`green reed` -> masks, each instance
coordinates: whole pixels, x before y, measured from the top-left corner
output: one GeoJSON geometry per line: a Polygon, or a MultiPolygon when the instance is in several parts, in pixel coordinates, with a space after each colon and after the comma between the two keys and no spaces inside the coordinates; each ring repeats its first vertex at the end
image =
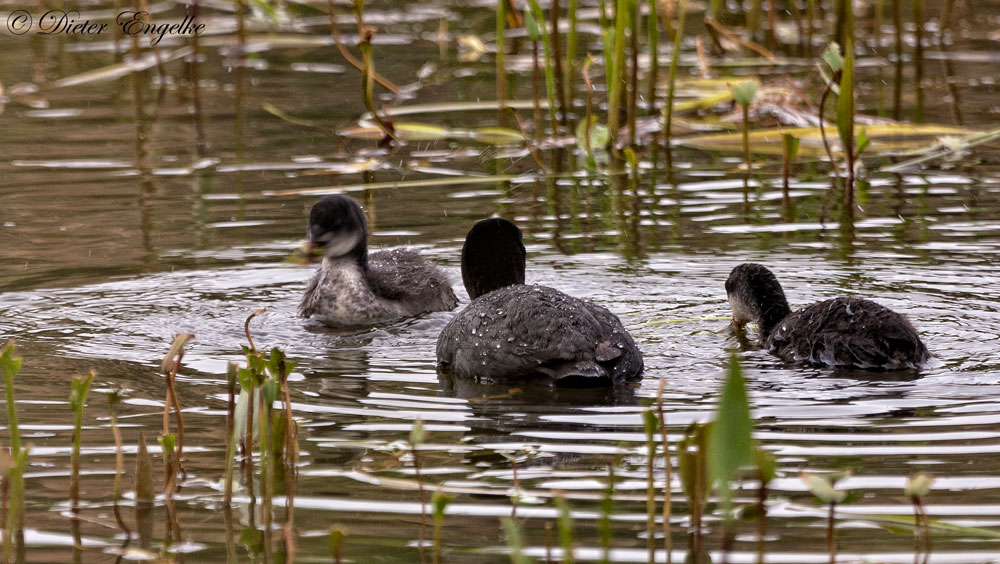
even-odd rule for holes
{"type": "Polygon", "coordinates": [[[507,89],[507,79],[505,63],[505,40],[506,18],[506,0],[497,0],[496,19],[496,67],[495,71],[496,77],[496,94],[498,105],[498,126],[503,127],[505,124],[507,89]]]}
{"type": "Polygon", "coordinates": [[[435,491],[432,496],[431,503],[433,511],[433,517],[434,521],[433,530],[432,559],[433,564],[440,564],[441,545],[442,541],[443,522],[446,508],[454,499],[440,491],[435,491]]]}
{"type": "Polygon", "coordinates": [[[572,514],[570,507],[566,500],[560,496],[554,497],[554,503],[558,513],[557,524],[563,556],[561,561],[565,564],[573,564],[574,560],[574,528],[572,514]]]}
{"type": "Polygon", "coordinates": [[[426,562],[424,547],[424,541],[426,537],[426,526],[427,522],[426,509],[426,500],[425,489],[422,481],[420,463],[418,455],[418,448],[426,439],[427,434],[425,430],[421,419],[417,418],[414,422],[409,437],[409,444],[411,453],[415,476],[418,488],[421,518],[418,541],[418,551],[422,563],[426,562]]]}
{"type": "MultiPolygon", "coordinates": [[[[539,29],[543,47],[544,67],[544,73],[550,125],[553,135],[557,135],[559,131],[557,114],[558,110],[556,103],[556,85],[552,38],[545,30],[546,22],[545,14],[536,0],[528,0],[532,16],[539,29]]],[[[541,124],[536,124],[536,127],[541,127],[541,124]]]]}
{"type": "Polygon", "coordinates": [[[647,48],[650,58],[650,66],[647,78],[647,91],[648,115],[656,115],[656,99],[659,65],[659,24],[657,0],[649,0],[647,4],[648,11],[646,20],[647,42],[647,48]]]}
{"type": "Polygon", "coordinates": [[[558,105],[559,116],[558,122],[561,126],[566,126],[569,113],[569,108],[567,102],[566,84],[567,80],[561,50],[561,43],[559,29],[559,19],[560,11],[559,0],[551,0],[549,10],[549,43],[551,50],[551,57],[546,53],[547,65],[551,62],[553,81],[553,88],[558,105]]]}
{"type": "MultiPolygon", "coordinates": [[[[579,44],[577,25],[578,27],[578,4],[579,0],[569,0],[567,8],[567,18],[568,22],[566,64],[565,71],[565,89],[564,96],[570,107],[565,110],[571,111],[572,102],[574,94],[575,74],[579,63],[578,58],[578,42],[579,44]]],[[[570,122],[571,127],[574,124],[570,122]]]]}
{"type": "Polygon", "coordinates": [[[164,469],[164,496],[166,500],[171,500],[176,489],[178,470],[178,466],[176,446],[176,436],[172,434],[158,436],[158,442],[161,448],[161,454],[163,459],[164,469]]]}
{"type": "Polygon", "coordinates": [[[664,548],[666,556],[666,563],[670,564],[672,560],[672,544],[670,518],[672,510],[671,490],[672,468],[664,407],[664,393],[666,385],[666,377],[661,377],[658,385],[656,399],[656,409],[660,439],[664,462],[664,484],[663,493],[664,501],[662,509],[662,530],[664,538],[664,548]]]}
{"type": "Polygon", "coordinates": [[[670,168],[672,161],[672,151],[671,147],[672,135],[673,108],[675,95],[675,85],[681,44],[684,31],[684,25],[688,0],[680,0],[677,11],[677,22],[674,28],[673,48],[668,73],[667,95],[663,110],[663,133],[668,165],[670,168]]]}
{"type": "Polygon", "coordinates": [[[511,564],[532,564],[532,560],[523,553],[524,547],[523,538],[521,529],[516,520],[509,518],[503,518],[501,521],[502,527],[505,532],[508,546],[510,549],[510,556],[511,564]]]}
{"type": "Polygon", "coordinates": [[[354,10],[359,30],[359,40],[358,47],[362,55],[361,61],[362,95],[364,105],[385,136],[383,142],[396,139],[396,134],[391,122],[386,120],[379,115],[375,104],[373,90],[376,76],[374,56],[371,41],[375,33],[375,28],[363,24],[364,0],[354,0],[354,10]]]}
{"type": "Polygon", "coordinates": [[[17,354],[14,342],[10,340],[0,351],[0,371],[3,375],[11,458],[9,467],[5,469],[4,484],[5,495],[9,489],[9,507],[5,504],[3,508],[5,517],[4,522],[2,555],[4,562],[14,561],[15,538],[21,539],[24,523],[24,484],[23,473],[27,462],[29,449],[21,447],[14,387],[14,381],[22,365],[22,358],[17,354]]]}
{"type": "Polygon", "coordinates": [[[763,564],[765,560],[765,548],[767,528],[767,501],[769,493],[768,486],[776,476],[777,470],[777,463],[772,454],[755,444],[754,449],[754,465],[756,469],[756,476],[759,483],[756,508],[757,528],[757,564],[763,564]]]}
{"type": "Polygon", "coordinates": [[[715,417],[708,435],[707,450],[707,464],[708,474],[721,499],[723,518],[723,552],[728,551],[734,537],[735,514],[730,483],[735,479],[740,469],[752,465],[754,461],[754,445],[752,437],[752,424],[746,386],[738,359],[734,353],[730,359],[726,379],[723,384],[715,417]]]}
{"type": "Polygon", "coordinates": [[[14,341],[9,341],[0,352],[0,371],[3,375],[9,439],[12,453],[16,455],[21,450],[14,387],[14,380],[19,372],[22,364],[22,358],[16,354],[14,341]]]}
{"type": "Polygon", "coordinates": [[[347,534],[340,527],[332,526],[328,536],[328,542],[331,555],[335,564],[341,564],[342,560],[341,559],[344,538],[347,534]]]}
{"type": "Polygon", "coordinates": [[[914,514],[914,541],[915,563],[918,559],[918,555],[923,554],[922,562],[926,564],[932,548],[930,528],[930,521],[923,499],[930,493],[934,478],[929,473],[919,472],[909,476],[904,489],[904,495],[912,502],[914,514]]]}
{"type": "Polygon", "coordinates": [[[614,509],[615,468],[619,460],[615,460],[613,463],[608,465],[608,481],[605,487],[601,502],[601,515],[597,525],[601,548],[602,548],[602,564],[611,564],[610,553],[613,543],[613,533],[611,519],[614,509]]]}
{"type": "Polygon", "coordinates": [[[837,100],[837,108],[836,115],[838,132],[846,159],[845,199],[844,204],[848,213],[852,213],[854,204],[854,190],[856,147],[854,131],[855,116],[854,89],[854,62],[853,47],[854,43],[852,37],[847,37],[844,47],[844,62],[840,80],[840,89],[837,100]]]}
{"type": "Polygon", "coordinates": [[[740,107],[742,112],[742,141],[746,171],[744,177],[744,188],[746,188],[752,175],[753,170],[750,151],[749,136],[750,121],[749,118],[749,108],[756,94],[758,84],[756,80],[750,80],[739,83],[731,88],[733,98],[740,107]]]}
{"type": "Polygon", "coordinates": [[[847,493],[835,487],[837,482],[848,474],[837,472],[838,473],[819,474],[800,472],[800,478],[810,492],[822,502],[828,505],[826,536],[827,548],[830,564],[834,564],[836,560],[836,549],[835,526],[836,505],[843,502],[847,499],[847,493]]]}
{"type": "Polygon", "coordinates": [[[653,564],[655,557],[656,506],[654,472],[654,465],[657,447],[655,439],[655,435],[659,424],[659,419],[652,408],[643,412],[644,429],[646,440],[645,444],[647,453],[646,458],[646,475],[647,487],[646,492],[647,496],[646,501],[647,520],[646,524],[647,546],[647,560],[649,564],[653,564]]]}
{"type": "Polygon", "coordinates": [[[616,0],[615,7],[614,27],[609,41],[609,29],[604,29],[605,61],[605,72],[606,78],[608,115],[607,120],[609,137],[608,142],[608,150],[611,155],[612,171],[622,171],[622,161],[617,151],[617,145],[621,120],[620,115],[622,107],[623,92],[626,79],[625,57],[626,53],[626,31],[629,19],[628,15],[630,6],[635,0],[616,0]]]}
{"type": "Polygon", "coordinates": [[[72,438],[71,465],[70,498],[78,501],[79,493],[80,452],[82,436],[82,427],[85,403],[92,383],[96,375],[94,371],[90,371],[86,376],[74,376],[71,382],[70,405],[73,416],[74,425],[72,438]]]}
{"type": "Polygon", "coordinates": [[[782,189],[783,207],[785,211],[786,220],[791,221],[791,216],[790,185],[789,187],[792,163],[797,159],[799,147],[799,139],[788,133],[782,133],[782,189]]]}
{"type": "Polygon", "coordinates": [[[113,488],[113,510],[118,525],[127,536],[132,534],[122,518],[119,507],[119,502],[121,495],[121,482],[124,471],[124,462],[123,443],[121,433],[117,423],[117,418],[115,409],[122,397],[122,393],[117,390],[113,390],[107,394],[108,406],[109,424],[115,444],[115,474],[113,488]]]}
{"type": "Polygon", "coordinates": [[[236,447],[238,440],[235,430],[237,425],[235,421],[236,415],[236,387],[238,380],[239,365],[231,362],[227,364],[227,393],[226,446],[227,455],[224,479],[224,503],[226,507],[231,506],[232,498],[236,447]]]}

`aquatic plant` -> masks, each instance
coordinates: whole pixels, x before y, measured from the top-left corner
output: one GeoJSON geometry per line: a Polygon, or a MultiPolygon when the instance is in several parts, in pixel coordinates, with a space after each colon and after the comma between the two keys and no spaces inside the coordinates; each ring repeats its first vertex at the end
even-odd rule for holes
{"type": "Polygon", "coordinates": [[[344,538],[346,535],[342,528],[333,525],[330,529],[328,537],[329,548],[332,557],[335,564],[341,564],[341,556],[344,538]]]}
{"type": "Polygon", "coordinates": [[[70,405],[73,416],[73,428],[71,460],[70,499],[78,501],[79,493],[80,451],[82,435],[82,426],[85,403],[92,383],[96,376],[95,371],[91,371],[84,376],[74,376],[71,382],[71,392],[69,398],[70,405]]]}
{"type": "MultiPolygon", "coordinates": [[[[496,94],[498,107],[497,124],[500,128],[505,125],[505,111],[507,95],[507,76],[505,62],[505,31],[507,23],[507,0],[496,0],[497,4],[496,15],[496,66],[495,70],[496,78],[496,94]]],[[[540,124],[536,122],[536,127],[540,127],[540,124]]]]}
{"type": "Polygon", "coordinates": [[[131,536],[131,532],[121,516],[118,502],[121,496],[121,482],[124,469],[124,457],[122,436],[117,424],[117,418],[115,408],[117,404],[121,401],[123,391],[113,390],[107,394],[108,404],[109,424],[115,445],[115,475],[113,487],[113,510],[118,525],[127,536],[131,536]]]}
{"type": "Polygon", "coordinates": [[[502,527],[506,534],[506,539],[510,552],[511,564],[531,564],[532,560],[523,553],[523,542],[521,528],[514,519],[508,518],[501,518],[502,527]]]}
{"type": "Polygon", "coordinates": [[[422,563],[426,561],[424,550],[424,541],[426,534],[426,506],[425,491],[421,477],[419,457],[417,452],[418,446],[426,440],[426,433],[421,418],[416,418],[413,424],[409,436],[409,444],[411,453],[415,476],[418,488],[421,516],[421,520],[418,541],[418,550],[420,557],[422,563]]]}
{"type": "Polygon", "coordinates": [[[613,535],[611,519],[614,509],[615,468],[620,460],[615,460],[614,463],[608,465],[608,480],[604,490],[600,506],[602,512],[597,525],[602,553],[602,564],[608,564],[611,562],[610,553],[613,541],[613,535]]]}
{"type": "Polygon", "coordinates": [[[677,444],[678,456],[678,471],[683,491],[687,500],[687,507],[691,522],[693,550],[697,552],[700,548],[702,532],[702,518],[708,491],[707,439],[709,424],[699,424],[694,422],[685,429],[683,437],[677,444]]]}
{"type": "Polygon", "coordinates": [[[569,505],[563,497],[557,495],[554,499],[554,503],[558,513],[557,524],[562,550],[562,562],[565,564],[573,564],[574,560],[574,538],[572,513],[569,505]]]}
{"type": "Polygon", "coordinates": [[[688,0],[680,0],[678,6],[677,23],[674,29],[674,38],[668,75],[668,80],[666,100],[663,109],[663,129],[664,143],[667,156],[668,169],[672,167],[672,151],[671,147],[673,115],[676,86],[676,77],[684,29],[684,24],[688,0]]]}
{"type": "Polygon", "coordinates": [[[433,510],[433,517],[434,521],[433,532],[432,564],[440,564],[441,541],[443,526],[443,522],[446,506],[453,501],[453,498],[437,490],[432,495],[431,503],[433,510]]]}
{"type": "MultiPolygon", "coordinates": [[[[161,372],[164,376],[166,387],[166,398],[164,402],[163,423],[163,437],[171,435],[170,424],[170,412],[172,407],[177,427],[176,444],[177,452],[168,457],[164,452],[165,459],[173,461],[167,466],[169,470],[183,472],[183,461],[184,429],[183,416],[175,386],[176,376],[183,358],[185,344],[195,337],[190,333],[181,333],[174,336],[169,350],[161,363],[161,372]]],[[[173,479],[168,477],[168,482],[173,483],[173,479]]]]}
{"type": "Polygon", "coordinates": [[[787,221],[791,221],[791,202],[789,194],[789,182],[791,174],[791,169],[793,162],[797,159],[800,143],[798,138],[789,133],[782,133],[782,191],[783,207],[785,211],[785,217],[787,221]]]}
{"type": "Polygon", "coordinates": [[[231,362],[227,364],[227,399],[226,440],[226,451],[227,455],[224,479],[224,503],[228,508],[231,504],[233,487],[234,462],[236,451],[236,446],[239,438],[236,433],[236,388],[239,368],[237,364],[231,362]]]}
{"type": "Polygon", "coordinates": [[[396,140],[394,128],[391,122],[380,116],[375,106],[373,95],[375,68],[374,58],[371,41],[376,32],[375,28],[365,25],[363,20],[364,6],[364,0],[354,0],[354,11],[358,26],[359,38],[358,47],[362,56],[361,62],[362,96],[365,107],[385,136],[381,143],[386,144],[396,140]]]}
{"type": "Polygon", "coordinates": [[[158,442],[161,448],[161,454],[163,459],[164,469],[164,496],[167,500],[171,499],[176,488],[178,472],[178,464],[176,446],[176,436],[172,434],[167,434],[158,436],[158,442]]]}
{"type": "Polygon", "coordinates": [[[23,545],[24,509],[24,482],[23,475],[30,449],[21,447],[14,387],[13,383],[22,366],[22,358],[16,353],[14,341],[9,341],[0,351],[0,367],[4,380],[4,384],[10,452],[2,469],[4,497],[3,514],[3,545],[2,554],[4,562],[14,561],[15,544],[23,545]],[[7,492],[9,491],[9,509],[7,502],[7,492]]]}
{"type": "Polygon", "coordinates": [[[646,505],[647,519],[646,526],[648,563],[653,564],[655,557],[655,544],[656,506],[654,476],[654,466],[657,448],[655,437],[656,431],[660,424],[659,419],[653,409],[643,411],[646,453],[646,479],[647,483],[646,494],[646,505]]]}
{"type": "Polygon", "coordinates": [[[852,37],[847,37],[844,47],[844,55],[843,66],[840,76],[836,115],[838,131],[840,137],[842,149],[846,157],[846,164],[845,199],[844,204],[846,210],[853,210],[854,200],[855,164],[857,146],[854,131],[855,113],[854,96],[854,68],[853,41],[852,37]]]}
{"type": "Polygon", "coordinates": [[[137,508],[145,506],[151,506],[155,500],[155,492],[153,482],[152,462],[147,447],[144,433],[140,431],[138,439],[134,487],[137,508]]]}
{"type": "Polygon", "coordinates": [[[903,492],[913,505],[914,517],[914,540],[915,562],[918,555],[923,554],[922,563],[927,564],[932,547],[930,528],[930,522],[923,499],[930,493],[934,479],[929,473],[919,472],[909,476],[903,492]]]}
{"type": "Polygon", "coordinates": [[[21,448],[14,389],[14,380],[19,372],[22,364],[22,358],[16,354],[16,349],[13,341],[9,341],[0,351],[0,369],[3,373],[8,432],[11,451],[15,456],[20,452],[21,448]]]}
{"type": "Polygon", "coordinates": [[[800,472],[800,478],[810,492],[822,502],[828,504],[827,530],[826,534],[827,548],[831,564],[836,562],[835,525],[836,505],[847,499],[847,492],[836,489],[836,483],[847,476],[847,473],[839,472],[820,474],[805,472],[800,472]]]}
{"type": "Polygon", "coordinates": [[[664,408],[664,392],[666,385],[666,377],[661,377],[658,384],[656,399],[656,410],[664,463],[664,481],[663,494],[664,500],[662,510],[662,530],[664,538],[664,548],[666,556],[666,564],[672,564],[672,542],[670,518],[672,511],[671,485],[672,479],[672,466],[666,424],[666,418],[664,408]]]}
{"type": "Polygon", "coordinates": [[[711,481],[719,494],[723,511],[724,521],[722,551],[727,551],[733,539],[734,513],[730,483],[736,476],[739,469],[752,465],[754,461],[754,444],[751,436],[752,425],[745,383],[738,358],[733,354],[730,358],[727,376],[723,385],[715,417],[710,429],[707,444],[708,449],[707,464],[711,481]]]}
{"type": "Polygon", "coordinates": [[[742,111],[742,124],[743,148],[746,170],[744,177],[744,186],[746,186],[751,177],[753,168],[750,154],[749,131],[750,124],[749,119],[749,108],[756,94],[758,83],[756,80],[749,80],[739,83],[731,88],[733,98],[740,107],[742,111]]]}

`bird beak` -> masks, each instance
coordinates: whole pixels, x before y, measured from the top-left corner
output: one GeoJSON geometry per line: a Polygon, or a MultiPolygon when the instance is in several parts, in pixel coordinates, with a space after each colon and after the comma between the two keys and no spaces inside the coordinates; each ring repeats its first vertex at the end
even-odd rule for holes
{"type": "Polygon", "coordinates": [[[322,250],[322,246],[317,245],[314,241],[308,241],[303,245],[302,250],[306,264],[311,264],[319,261],[323,254],[322,250]]]}
{"type": "Polygon", "coordinates": [[[729,334],[736,333],[745,329],[745,324],[738,323],[734,318],[727,326],[723,328],[723,331],[729,334]]]}

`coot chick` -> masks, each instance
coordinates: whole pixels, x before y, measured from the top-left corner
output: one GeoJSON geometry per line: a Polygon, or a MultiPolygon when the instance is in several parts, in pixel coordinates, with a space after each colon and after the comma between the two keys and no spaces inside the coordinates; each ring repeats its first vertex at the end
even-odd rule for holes
{"type": "Polygon", "coordinates": [[[477,222],[468,233],[462,251],[462,272],[464,285],[473,301],[446,326],[439,336],[437,344],[437,357],[440,368],[452,377],[497,380],[542,377],[545,382],[562,386],[585,387],[615,385],[640,379],[644,368],[642,357],[632,338],[616,316],[603,307],[575,298],[549,287],[525,284],[525,251],[520,230],[511,222],[499,217],[477,222]]]}
{"type": "Polygon", "coordinates": [[[917,367],[929,360],[930,354],[907,319],[887,308],[869,300],[855,297],[837,297],[791,312],[781,285],[772,272],[760,264],[747,263],[734,267],[725,285],[733,313],[733,325],[740,330],[750,321],[758,325],[760,345],[787,362],[806,363],[817,366],[848,367],[879,370],[893,370],[917,367]]]}
{"type": "Polygon", "coordinates": [[[309,283],[299,307],[300,317],[315,317],[326,325],[336,327],[369,325],[394,321],[434,311],[446,311],[456,308],[457,299],[444,273],[436,267],[427,263],[417,252],[407,249],[398,249],[368,253],[366,219],[359,204],[347,196],[331,195],[319,200],[311,209],[308,233],[308,255],[323,253],[322,265],[309,283]]]}

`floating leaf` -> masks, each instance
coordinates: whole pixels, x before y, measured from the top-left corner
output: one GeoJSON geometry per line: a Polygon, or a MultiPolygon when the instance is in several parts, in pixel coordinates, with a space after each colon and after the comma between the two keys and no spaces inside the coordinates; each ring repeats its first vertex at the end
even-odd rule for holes
{"type": "Polygon", "coordinates": [[[503,145],[520,143],[524,141],[524,135],[520,132],[509,128],[495,127],[481,127],[470,130],[469,135],[471,139],[492,145],[503,145]]]}
{"type": "Polygon", "coordinates": [[[495,184],[514,180],[522,177],[514,175],[494,175],[481,177],[449,177],[443,178],[439,177],[426,179],[391,182],[384,182],[312,188],[295,189],[276,191],[262,191],[263,196],[316,195],[337,194],[349,191],[403,188],[434,187],[462,185],[495,184]]]}
{"type": "Polygon", "coordinates": [[[189,56],[193,51],[191,47],[183,47],[170,52],[148,53],[134,59],[70,76],[55,81],[51,86],[59,88],[99,82],[111,81],[125,76],[157,66],[158,60],[163,63],[189,56]]]}
{"type": "Polygon", "coordinates": [[[941,137],[938,143],[927,150],[925,154],[913,159],[883,167],[880,171],[887,172],[900,172],[937,159],[955,157],[958,153],[995,140],[1000,138],[1000,129],[995,129],[986,132],[970,135],[957,139],[953,137],[941,137]]]}
{"type": "MultiPolygon", "coordinates": [[[[978,132],[952,126],[925,124],[886,124],[866,126],[866,136],[870,141],[870,147],[867,153],[873,156],[887,156],[912,153],[940,146],[939,140],[940,136],[973,135],[978,132]]],[[[748,134],[752,153],[782,156],[784,148],[782,134],[788,134],[800,140],[799,153],[804,156],[817,157],[826,156],[819,127],[807,127],[805,128],[781,128],[752,131],[748,134]]],[[[677,140],[681,145],[707,150],[738,153],[743,152],[742,133],[715,133],[688,137],[677,140]]],[[[831,150],[841,151],[838,140],[831,139],[831,150]]]]}
{"type": "Polygon", "coordinates": [[[294,117],[286,113],[270,103],[264,103],[262,107],[265,111],[284,121],[297,125],[309,127],[318,127],[314,122],[294,117]]]}

